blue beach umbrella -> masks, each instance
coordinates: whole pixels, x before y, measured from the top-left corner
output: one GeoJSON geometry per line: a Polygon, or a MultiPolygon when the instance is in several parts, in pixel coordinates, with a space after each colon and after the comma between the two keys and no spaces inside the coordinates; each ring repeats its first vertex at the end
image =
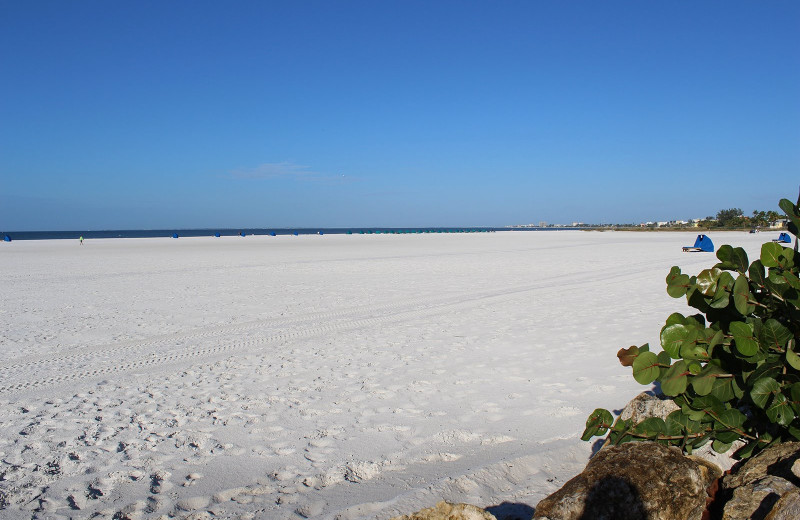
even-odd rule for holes
{"type": "Polygon", "coordinates": [[[178,233],[173,233],[172,238],[176,239],[180,237],[179,236],[178,233]]]}
{"type": "Polygon", "coordinates": [[[7,234],[5,234],[3,238],[3,241],[7,242],[11,242],[12,241],[11,237],[7,234]]]}

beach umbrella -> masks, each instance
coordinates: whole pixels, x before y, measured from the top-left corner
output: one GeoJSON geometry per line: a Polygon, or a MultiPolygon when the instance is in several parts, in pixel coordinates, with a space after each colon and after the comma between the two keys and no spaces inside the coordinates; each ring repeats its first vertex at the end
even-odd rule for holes
{"type": "Polygon", "coordinates": [[[296,231],[292,234],[294,234],[294,236],[298,236],[299,234],[300,233],[296,231]]]}
{"type": "Polygon", "coordinates": [[[220,237],[221,236],[219,232],[218,232],[213,236],[218,237],[220,237]]]}
{"type": "Polygon", "coordinates": [[[176,239],[180,237],[179,236],[177,233],[173,233],[172,238],[176,239]]]}
{"type": "Polygon", "coordinates": [[[3,238],[4,241],[6,242],[10,242],[12,241],[11,237],[7,234],[5,234],[3,238]]]}
{"type": "Polygon", "coordinates": [[[274,236],[272,237],[276,236],[276,234],[273,230],[273,232],[270,232],[270,236],[274,236]]]}

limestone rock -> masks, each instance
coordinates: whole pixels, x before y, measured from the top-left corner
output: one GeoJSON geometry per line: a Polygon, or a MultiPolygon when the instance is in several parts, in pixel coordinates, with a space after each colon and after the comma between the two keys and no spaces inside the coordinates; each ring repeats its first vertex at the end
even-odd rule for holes
{"type": "MultiPolygon", "coordinates": [[[[681,409],[671,398],[659,393],[648,391],[640,394],[633,398],[621,411],[619,418],[623,420],[632,419],[635,424],[649,417],[657,417],[665,420],[671,412],[681,409]]],[[[737,461],[732,458],[732,454],[746,443],[737,440],[728,451],[722,454],[714,452],[710,442],[693,452],[693,456],[704,459],[718,466],[722,471],[726,471],[735,465],[737,461]]]]}
{"type": "Polygon", "coordinates": [[[732,473],[723,479],[723,489],[726,495],[731,497],[725,505],[723,511],[723,520],[756,519],[763,519],[767,517],[782,518],[800,518],[800,516],[788,513],[800,506],[799,490],[800,480],[793,470],[800,459],[800,442],[788,442],[771,446],[742,464],[732,473]]]}
{"type": "Polygon", "coordinates": [[[800,489],[797,489],[784,494],[773,507],[770,513],[766,516],[764,520],[797,520],[800,516],[800,489]]]}
{"type": "Polygon", "coordinates": [[[800,442],[786,442],[769,447],[757,455],[748,460],[733,473],[724,478],[723,485],[725,489],[733,489],[769,475],[778,476],[800,486],[800,479],[792,473],[792,466],[800,457],[800,442]]]}
{"type": "Polygon", "coordinates": [[[791,471],[796,477],[800,478],[800,459],[796,460],[795,460],[793,464],[792,463],[791,471]]]}
{"type": "Polygon", "coordinates": [[[536,507],[534,519],[547,520],[584,520],[590,518],[597,520],[700,520],[706,507],[707,489],[711,483],[721,475],[721,470],[709,462],[693,460],[682,455],[679,449],[650,442],[633,442],[615,446],[606,447],[591,459],[582,473],[569,481],[558,491],[543,500],[536,507]]]}
{"type": "Polygon", "coordinates": [[[769,475],[745,484],[735,489],[732,498],[725,505],[723,513],[723,520],[738,520],[761,519],[765,518],[783,495],[798,490],[793,484],[780,477],[769,475]]]}
{"type": "Polygon", "coordinates": [[[625,420],[632,419],[635,424],[649,417],[658,417],[664,419],[673,411],[680,409],[672,399],[662,394],[656,394],[652,392],[643,392],[632,399],[623,409],[620,413],[619,419],[625,420]]]}
{"type": "Polygon", "coordinates": [[[496,517],[484,510],[475,506],[466,504],[453,504],[443,501],[441,501],[433,507],[425,509],[415,513],[392,518],[391,520],[496,520],[496,517]]]}

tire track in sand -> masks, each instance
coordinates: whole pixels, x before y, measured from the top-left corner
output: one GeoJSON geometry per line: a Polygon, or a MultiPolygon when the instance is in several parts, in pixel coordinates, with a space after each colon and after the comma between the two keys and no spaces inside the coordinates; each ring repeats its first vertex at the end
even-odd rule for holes
{"type": "Polygon", "coordinates": [[[204,328],[136,341],[82,348],[78,347],[56,357],[39,356],[23,362],[15,361],[0,365],[0,395],[16,394],[52,386],[65,385],[144,369],[151,370],[164,367],[227,356],[233,353],[259,350],[265,346],[291,340],[344,330],[373,327],[381,323],[449,312],[461,307],[471,307],[487,300],[514,297],[523,293],[549,289],[561,290],[587,283],[610,283],[621,278],[631,278],[651,267],[645,263],[640,268],[604,277],[602,272],[579,272],[542,279],[533,284],[439,297],[417,298],[379,307],[364,305],[331,311],[278,319],[260,320],[242,324],[204,328]]]}

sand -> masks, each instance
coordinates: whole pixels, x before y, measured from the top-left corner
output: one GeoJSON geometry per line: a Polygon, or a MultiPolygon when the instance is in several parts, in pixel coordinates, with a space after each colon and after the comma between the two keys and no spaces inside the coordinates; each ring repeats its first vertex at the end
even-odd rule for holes
{"type": "MultiPolygon", "coordinates": [[[[151,239],[20,241],[0,244],[1,299],[0,307],[0,501],[2,518],[269,518],[382,519],[428,507],[442,499],[475,504],[498,513],[531,514],[536,503],[584,468],[593,446],[579,439],[586,417],[598,406],[617,410],[646,387],[638,385],[614,356],[619,348],[647,342],[655,346],[665,318],[673,311],[688,311],[684,301],[666,295],[664,279],[672,264],[693,275],[717,261],[712,254],[681,252],[681,246],[693,244],[695,233],[570,232],[562,231],[442,235],[349,235],[151,239]]],[[[745,247],[752,259],[776,233],[711,233],[715,243],[745,247]]]]}

